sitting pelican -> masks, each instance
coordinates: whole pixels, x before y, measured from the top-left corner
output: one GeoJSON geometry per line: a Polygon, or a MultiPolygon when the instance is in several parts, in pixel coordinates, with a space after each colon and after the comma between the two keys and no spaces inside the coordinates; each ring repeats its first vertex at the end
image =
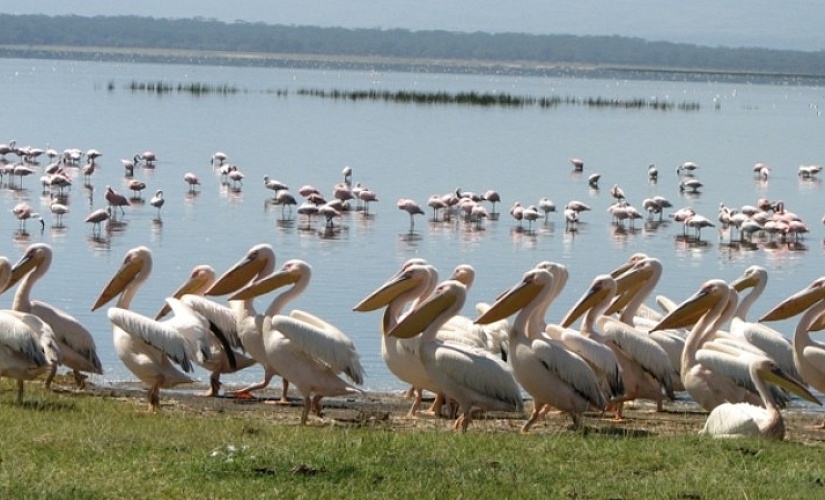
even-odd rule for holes
{"type": "MultiPolygon", "coordinates": [[[[180,300],[194,311],[201,315],[208,322],[212,335],[209,336],[211,352],[209,358],[202,361],[201,365],[210,372],[210,389],[206,392],[206,396],[217,396],[221,386],[220,375],[226,373],[234,373],[255,364],[255,360],[235,350],[242,347],[237,335],[237,320],[234,313],[229,307],[218,304],[203,297],[204,292],[213,285],[216,279],[215,270],[209,265],[199,265],[194,267],[186,281],[173,293],[172,297],[180,300]]],[[[172,310],[169,304],[165,303],[161,310],[156,314],[155,319],[160,320],[172,310]]]]}
{"type": "MultiPolygon", "coordinates": [[[[4,310],[0,312],[0,376],[10,377],[16,380],[15,404],[21,404],[24,390],[24,381],[33,379],[40,375],[59,362],[59,350],[50,327],[33,315],[16,311],[4,310]]],[[[11,263],[4,257],[0,257],[0,288],[7,289],[7,282],[11,279],[12,269],[11,263]]]]}
{"type": "Polygon", "coordinates": [[[462,308],[466,299],[466,287],[458,281],[448,280],[439,285],[431,295],[412,310],[394,327],[386,334],[402,338],[411,338],[421,333],[420,359],[427,371],[446,396],[458,402],[461,414],[454,424],[455,429],[466,430],[472,419],[472,410],[474,406],[489,410],[522,411],[523,403],[518,384],[510,367],[498,357],[487,352],[462,345],[438,341],[436,335],[441,326],[462,308]]]}
{"type": "MultiPolygon", "coordinates": [[[[12,310],[33,314],[49,325],[55,336],[61,355],[61,363],[72,370],[74,379],[78,387],[83,388],[86,376],[80,372],[103,374],[102,365],[97,353],[93,336],[80,322],[66,312],[47,303],[30,299],[31,291],[35,283],[45,275],[51,266],[53,252],[49,245],[42,243],[35,243],[27,248],[20,260],[13,267],[10,279],[4,290],[13,286],[22,279],[14,296],[12,310]]],[[[48,389],[57,371],[57,364],[53,364],[44,384],[48,389]]]]}
{"type": "Polygon", "coordinates": [[[615,294],[617,282],[609,275],[600,275],[595,278],[590,287],[567,314],[560,324],[566,328],[587,312],[580,329],[583,335],[603,342],[613,350],[621,368],[625,394],[610,401],[618,404],[616,418],[623,419],[623,402],[641,398],[655,400],[659,409],[665,396],[674,400],[671,362],[667,354],[649,335],[611,316],[597,316],[592,310],[610,301],[615,294]]]}
{"type": "MultiPolygon", "coordinates": [[[[822,314],[825,308],[825,278],[818,278],[806,288],[796,293],[783,301],[761,317],[759,322],[782,320],[793,316],[801,312],[806,311],[798,323],[793,336],[794,362],[803,382],[807,383],[820,392],[825,392],[825,344],[813,340],[810,335],[810,331],[818,331],[825,328],[825,318],[822,314]]],[[[825,429],[825,419],[823,419],[819,429],[825,429]]]]}
{"type": "Polygon", "coordinates": [[[334,326],[304,311],[292,310],[289,315],[279,314],[285,305],[299,296],[308,286],[311,275],[311,267],[306,262],[295,259],[286,262],[281,269],[246,286],[231,296],[229,300],[247,300],[281,287],[292,284],[289,289],[279,294],[264,314],[262,329],[267,357],[283,376],[291,382],[302,395],[304,405],[300,423],[304,425],[312,408],[320,417],[321,413],[320,398],[360,393],[360,390],[341,379],[338,374],[343,373],[355,384],[363,384],[364,372],[354,345],[346,335],[334,326]]]}
{"type": "Polygon", "coordinates": [[[602,410],[606,403],[596,375],[585,361],[577,355],[567,350],[562,343],[542,335],[531,338],[528,333],[530,319],[546,302],[547,297],[553,293],[553,277],[546,269],[536,268],[526,273],[521,281],[499,297],[496,302],[475,321],[481,324],[499,320],[519,310],[509,335],[510,361],[517,381],[534,399],[534,407],[530,417],[521,428],[522,432],[527,432],[540,415],[542,408],[546,405],[550,405],[570,415],[574,428],[580,427],[583,413],[592,408],[602,410]]]}
{"type": "Polygon", "coordinates": [[[151,250],[141,245],[127,252],[121,266],[108,283],[92,307],[93,312],[119,295],[117,306],[108,308],[107,315],[113,326],[114,345],[117,355],[130,371],[149,387],[148,391],[149,409],[154,412],[160,408],[159,390],[195,381],[177,368],[171,362],[177,363],[184,372],[191,372],[193,368],[190,359],[194,357],[208,358],[210,352],[207,334],[208,328],[203,318],[175,298],[166,299],[175,314],[173,318],[162,322],[156,321],[129,310],[132,299],[139,288],[148,278],[152,269],[151,250]]]}
{"type": "MultiPolygon", "coordinates": [[[[262,365],[264,372],[264,379],[232,393],[235,397],[251,398],[251,392],[268,387],[273,376],[280,374],[277,369],[270,361],[266,354],[262,332],[264,315],[256,313],[252,298],[245,300],[230,300],[230,306],[236,318],[237,335],[245,352],[262,365]]],[[[235,292],[255,280],[271,274],[275,269],[275,252],[269,244],[256,244],[240,260],[229,269],[205,292],[205,296],[220,296],[235,292]]],[[[288,403],[287,395],[289,383],[284,377],[280,403],[288,403]]],[[[273,305],[279,298],[273,299],[273,305]]]]}
{"type": "MultiPolygon", "coordinates": [[[[785,425],[779,407],[766,382],[771,382],[811,402],[821,405],[820,401],[799,382],[786,373],[771,359],[750,354],[749,373],[760,395],[763,407],[747,403],[723,403],[713,409],[700,433],[709,435],[715,438],[760,437],[782,440],[785,435],[785,425]]],[[[821,307],[818,313],[825,309],[821,307]]]]}

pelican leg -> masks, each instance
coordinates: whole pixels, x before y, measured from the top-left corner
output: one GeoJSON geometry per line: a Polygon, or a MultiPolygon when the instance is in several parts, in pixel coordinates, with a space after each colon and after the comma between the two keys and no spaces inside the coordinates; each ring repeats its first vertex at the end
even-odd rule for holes
{"type": "Polygon", "coordinates": [[[289,381],[283,377],[282,382],[282,392],[281,397],[279,401],[280,404],[289,404],[288,395],[289,381]]]}
{"type": "Polygon", "coordinates": [[[415,416],[422,401],[423,397],[423,390],[419,389],[411,388],[413,390],[415,398],[411,407],[408,413],[408,417],[415,417],[415,416]]]}
{"type": "Polygon", "coordinates": [[[264,375],[264,379],[260,382],[248,386],[237,391],[228,392],[226,396],[242,399],[256,399],[251,393],[253,391],[262,389],[268,386],[272,378],[276,373],[270,369],[265,369],[264,375]]]}
{"type": "Polygon", "coordinates": [[[319,418],[323,416],[323,408],[320,402],[323,396],[316,394],[312,399],[312,410],[319,418]]]}
{"type": "Polygon", "coordinates": [[[24,384],[23,380],[17,380],[16,387],[17,388],[15,398],[15,403],[16,405],[20,405],[22,404],[24,388],[24,384]]]}
{"type": "Polygon", "coordinates": [[[53,363],[50,367],[44,382],[44,386],[47,390],[51,390],[51,384],[53,380],[56,375],[57,367],[57,363],[53,363]]]}
{"type": "Polygon", "coordinates": [[[308,395],[303,397],[303,408],[301,418],[301,426],[306,425],[307,420],[312,404],[311,397],[308,395]]]}
{"type": "Polygon", "coordinates": [[[209,397],[214,397],[218,396],[220,389],[221,385],[220,378],[220,372],[216,371],[211,373],[210,378],[210,389],[203,394],[204,396],[209,397]]]}
{"type": "Polygon", "coordinates": [[[85,382],[88,377],[77,370],[73,370],[73,376],[75,383],[76,387],[80,390],[85,389],[85,382]]]}
{"type": "Polygon", "coordinates": [[[546,405],[539,407],[541,406],[536,405],[531,414],[529,418],[523,425],[520,432],[524,434],[528,433],[530,428],[542,414],[542,410],[546,407],[546,405]]]}
{"type": "Polygon", "coordinates": [[[161,381],[156,381],[152,386],[147,393],[149,404],[149,411],[153,413],[157,412],[160,408],[159,395],[160,387],[162,383],[161,381]]]}
{"type": "Polygon", "coordinates": [[[416,394],[416,389],[414,386],[410,386],[408,390],[406,392],[404,396],[406,399],[413,398],[416,394]]]}

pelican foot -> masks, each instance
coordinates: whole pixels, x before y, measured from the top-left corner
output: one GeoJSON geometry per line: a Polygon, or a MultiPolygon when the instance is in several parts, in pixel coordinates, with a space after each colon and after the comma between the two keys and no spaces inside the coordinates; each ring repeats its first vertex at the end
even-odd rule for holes
{"type": "Polygon", "coordinates": [[[225,397],[232,398],[242,400],[255,400],[259,399],[248,391],[240,390],[242,391],[232,391],[225,393],[225,397]]]}

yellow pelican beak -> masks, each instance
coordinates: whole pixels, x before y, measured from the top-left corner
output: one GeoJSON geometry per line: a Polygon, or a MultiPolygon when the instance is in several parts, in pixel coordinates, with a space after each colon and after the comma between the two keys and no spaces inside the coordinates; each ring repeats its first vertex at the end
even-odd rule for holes
{"type": "Polygon", "coordinates": [[[603,314],[609,315],[620,311],[633,299],[636,294],[651,277],[653,274],[653,268],[645,265],[638,267],[634,264],[624,272],[615,276],[611,275],[616,281],[616,288],[615,297],[603,314]]]}
{"type": "Polygon", "coordinates": [[[747,273],[741,276],[731,283],[731,285],[737,292],[741,292],[746,289],[754,287],[759,281],[759,277],[753,274],[747,273]]]}
{"type": "Polygon", "coordinates": [[[136,258],[132,252],[128,252],[121,266],[114,275],[104,289],[92,307],[93,312],[110,301],[122,292],[128,284],[132,282],[143,268],[143,260],[136,258]]]}
{"type": "Polygon", "coordinates": [[[408,270],[402,270],[354,306],[353,310],[359,312],[366,312],[375,310],[385,306],[400,295],[409,291],[419,285],[420,281],[412,278],[416,275],[408,270]]]}
{"type": "Polygon", "coordinates": [[[39,265],[43,258],[41,253],[30,249],[24,254],[12,268],[11,273],[11,277],[5,287],[0,292],[1,293],[13,287],[21,279],[33,269],[39,265]]]}
{"type": "MultiPolygon", "coordinates": [[[[775,321],[789,318],[796,315],[809,308],[817,302],[825,298],[825,278],[819,278],[812,283],[806,288],[787,298],[768,312],[763,315],[759,320],[761,322],[775,321]]],[[[818,319],[816,323],[821,322],[818,319]]]]}
{"type": "Polygon", "coordinates": [[[810,402],[821,406],[822,404],[803,384],[783,371],[777,367],[771,370],[757,369],[757,373],[765,380],[778,386],[810,402]]]}
{"type": "Polygon", "coordinates": [[[225,295],[234,292],[250,282],[265,266],[267,260],[260,256],[260,252],[253,250],[223,274],[204,294],[208,296],[216,296],[225,295]]]}
{"type": "Polygon", "coordinates": [[[566,315],[563,319],[560,324],[563,328],[567,328],[586,312],[602,302],[610,294],[616,292],[610,287],[606,286],[605,281],[598,278],[566,315]]]}
{"type": "Polygon", "coordinates": [[[302,277],[295,270],[291,269],[282,269],[275,272],[243,287],[228,298],[229,301],[240,300],[251,300],[283,286],[296,283],[302,277]]]}
{"type": "Polygon", "coordinates": [[[704,286],[669,313],[657,324],[650,331],[666,330],[687,327],[694,325],[712,306],[715,300],[715,296],[704,286]]]}
{"type": "Polygon", "coordinates": [[[500,295],[487,311],[473,321],[477,324],[489,324],[506,318],[523,308],[533,300],[542,290],[544,287],[536,282],[534,273],[527,273],[523,280],[500,295]]]}
{"type": "MultiPolygon", "coordinates": [[[[215,274],[211,266],[205,265],[195,267],[189,277],[171,296],[178,299],[187,294],[194,294],[198,295],[206,291],[215,281],[215,274]]],[[[161,309],[156,315],[154,319],[158,320],[162,318],[172,310],[166,302],[161,309]]]]}
{"type": "Polygon", "coordinates": [[[459,309],[464,304],[456,304],[460,297],[465,297],[456,293],[449,293],[456,286],[464,286],[456,281],[448,281],[437,288],[430,296],[411,311],[393,328],[385,334],[403,339],[411,338],[422,332],[432,323],[433,319],[452,307],[459,309]],[[453,286],[444,286],[449,283],[453,286]]]}

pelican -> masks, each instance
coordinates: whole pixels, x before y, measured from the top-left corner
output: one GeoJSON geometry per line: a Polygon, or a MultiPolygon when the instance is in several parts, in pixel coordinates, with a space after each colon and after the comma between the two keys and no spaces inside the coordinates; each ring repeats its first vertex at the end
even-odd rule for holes
{"type": "Polygon", "coordinates": [[[210,354],[207,333],[208,328],[203,318],[175,298],[166,298],[175,315],[172,319],[160,322],[128,310],[139,287],[148,279],[152,269],[151,251],[142,245],[127,252],[121,266],[105,287],[91,308],[93,312],[118,296],[117,305],[108,309],[107,316],[112,323],[115,351],[125,366],[149,388],[147,393],[150,411],[156,412],[160,406],[160,389],[195,382],[185,372],[192,372],[191,358],[200,356],[205,359],[210,354]],[[173,362],[179,364],[183,373],[174,366],[173,362]]]}
{"type": "Polygon", "coordinates": [[[304,311],[292,310],[289,315],[279,314],[285,305],[299,296],[308,286],[311,276],[311,267],[304,261],[294,259],[286,262],[281,269],[246,286],[231,296],[229,300],[248,300],[282,286],[292,285],[289,289],[279,294],[264,314],[262,329],[267,357],[283,376],[291,382],[302,395],[304,404],[301,420],[303,426],[306,422],[311,408],[320,416],[320,398],[362,393],[360,390],[341,379],[337,374],[344,373],[354,384],[363,385],[364,372],[354,345],[346,335],[334,326],[304,311]]]}
{"type": "MultiPolygon", "coordinates": [[[[390,371],[402,381],[412,386],[415,394],[413,403],[408,413],[409,417],[415,415],[421,403],[424,389],[437,393],[441,392],[438,387],[423,365],[418,354],[420,341],[418,337],[410,339],[401,339],[386,335],[394,327],[402,316],[404,305],[427,296],[434,288],[434,268],[419,260],[405,262],[403,268],[386,282],[354,306],[353,310],[360,312],[372,311],[386,306],[381,325],[381,350],[382,358],[390,371]]],[[[439,408],[432,410],[438,415],[439,408]]]]}
{"type": "Polygon", "coordinates": [[[509,335],[510,361],[517,381],[535,400],[533,411],[521,430],[526,433],[539,416],[544,405],[550,405],[570,415],[575,428],[581,427],[582,414],[591,408],[602,409],[606,403],[596,375],[585,361],[577,355],[565,349],[562,343],[543,336],[531,338],[528,334],[528,325],[531,318],[553,292],[553,279],[551,273],[543,269],[533,269],[525,274],[522,281],[500,296],[487,312],[481,315],[475,322],[486,323],[499,320],[519,310],[509,335]]]}
{"type": "MultiPolygon", "coordinates": [[[[51,266],[53,252],[49,245],[42,243],[35,243],[27,248],[12,270],[10,279],[4,291],[20,282],[13,299],[12,310],[33,314],[49,325],[54,334],[61,357],[61,363],[71,369],[77,387],[84,388],[86,376],[80,372],[103,374],[101,361],[98,356],[94,339],[90,331],[72,316],[62,310],[44,302],[30,299],[31,291],[35,283],[43,277],[51,266]]],[[[44,384],[48,389],[56,373],[57,364],[53,364],[44,384]]]]}
{"type": "MultiPolygon", "coordinates": [[[[818,331],[825,327],[825,319],[822,315],[825,309],[825,278],[819,278],[811,283],[808,287],[796,293],[783,301],[761,317],[759,322],[774,321],[788,318],[805,311],[798,323],[793,335],[794,362],[803,382],[807,383],[820,392],[825,392],[825,344],[813,340],[810,336],[810,331],[818,331]]],[[[823,419],[819,429],[825,429],[825,419],[823,419]]]]}
{"type": "Polygon", "coordinates": [[[561,327],[567,327],[586,312],[580,330],[583,335],[603,342],[613,350],[621,368],[625,392],[623,396],[611,399],[611,403],[618,404],[616,418],[623,419],[623,402],[641,398],[655,400],[659,409],[665,396],[674,400],[671,362],[667,354],[659,345],[645,333],[615,318],[608,316],[598,316],[598,309],[611,300],[616,291],[616,281],[609,275],[599,275],[593,281],[591,286],[567,314],[561,323],[561,327]]]}
{"type": "Polygon", "coordinates": [[[802,378],[799,374],[794,364],[793,345],[786,337],[779,332],[761,323],[747,321],[747,315],[751,306],[761,295],[766,287],[768,279],[768,274],[764,267],[754,265],[747,268],[742,275],[732,282],[731,286],[740,294],[740,300],[733,317],[730,322],[729,333],[735,338],[741,338],[763,351],[794,379],[798,380],[802,378]],[[752,290],[743,296],[743,292],[748,289],[752,290]]]}
{"type": "MultiPolygon", "coordinates": [[[[785,435],[785,425],[778,405],[766,382],[771,382],[813,403],[821,405],[820,401],[799,382],[783,371],[775,362],[768,358],[750,355],[749,374],[760,395],[763,407],[747,403],[723,403],[712,410],[701,433],[717,438],[760,437],[782,440],[785,435]]],[[[823,312],[824,307],[817,312],[823,312]]]]}
{"type": "MultiPolygon", "coordinates": [[[[217,279],[214,269],[207,265],[198,265],[193,268],[185,282],[179,286],[171,296],[180,300],[207,321],[212,335],[209,335],[210,347],[210,354],[208,358],[201,360],[199,364],[210,372],[210,389],[204,394],[209,397],[217,396],[221,387],[220,376],[225,373],[234,373],[255,364],[255,360],[235,350],[242,347],[237,335],[237,319],[233,311],[229,307],[218,304],[203,297],[204,292],[211,287],[217,279]]],[[[159,320],[171,311],[170,304],[166,303],[156,315],[154,319],[159,320]]]]}
{"type": "MultiPolygon", "coordinates": [[[[16,386],[15,403],[21,405],[24,391],[24,381],[33,379],[49,369],[59,361],[59,350],[50,327],[33,315],[15,311],[3,310],[0,314],[0,376],[16,379],[16,386]]],[[[0,257],[0,289],[7,289],[12,275],[12,265],[5,257],[0,257]]]]}
{"type": "Polygon", "coordinates": [[[459,402],[460,414],[453,428],[466,430],[472,419],[472,410],[474,406],[489,410],[522,411],[523,405],[519,387],[511,368],[499,358],[484,351],[439,341],[436,337],[439,328],[462,308],[466,298],[466,287],[458,281],[448,280],[439,285],[431,295],[412,310],[394,327],[386,334],[402,338],[411,338],[421,333],[420,359],[427,371],[446,396],[459,402]]]}
{"type": "MultiPolygon", "coordinates": [[[[251,398],[251,392],[262,389],[268,386],[273,376],[280,375],[278,369],[270,361],[266,353],[263,333],[264,315],[255,311],[252,298],[244,300],[232,300],[229,304],[236,318],[237,335],[245,352],[263,366],[264,376],[262,381],[249,385],[233,393],[235,397],[251,398]]],[[[269,275],[275,270],[275,252],[269,244],[259,244],[252,247],[245,256],[220,276],[210,288],[205,292],[205,296],[219,296],[234,293],[253,281],[269,275]]],[[[286,404],[289,381],[283,377],[283,386],[280,403],[286,404]]],[[[280,297],[276,297],[269,308],[281,306],[280,297]]]]}

